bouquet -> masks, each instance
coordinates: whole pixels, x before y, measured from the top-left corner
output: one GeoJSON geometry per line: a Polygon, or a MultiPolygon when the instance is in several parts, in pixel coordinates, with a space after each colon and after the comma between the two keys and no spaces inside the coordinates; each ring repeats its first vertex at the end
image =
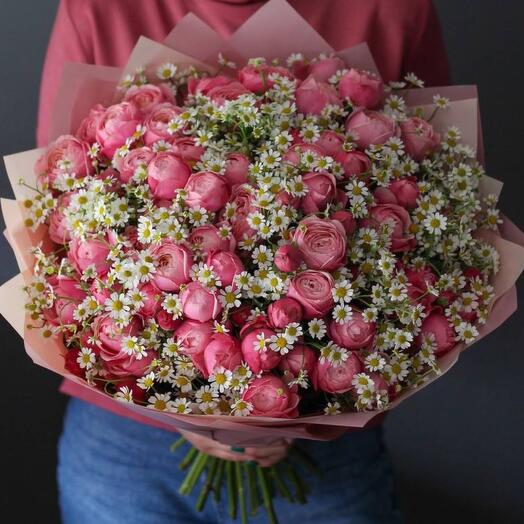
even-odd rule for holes
{"type": "MultiPolygon", "coordinates": [[[[140,40],[124,73],[87,67],[61,100],[54,126],[62,133],[44,150],[5,158],[18,202],[2,201],[8,236],[23,274],[3,286],[3,312],[24,337],[27,351],[35,361],[145,415],[191,431],[210,432],[220,440],[239,445],[282,437],[333,438],[346,428],[360,428],[450,368],[462,350],[505,320],[515,307],[514,283],[524,265],[523,235],[496,209],[500,185],[485,175],[481,162],[477,100],[470,88],[423,89],[423,81],[411,74],[401,81],[384,85],[365,46],[335,54],[316,39],[294,39],[273,52],[271,34],[245,47],[246,29],[215,49],[191,47],[181,33],[200,27],[190,18],[169,37],[171,47],[183,40],[191,57],[145,39],[140,40]],[[208,57],[218,49],[218,65],[208,57]]],[[[295,447],[286,464],[269,469],[223,462],[191,449],[182,467],[192,466],[180,491],[189,493],[202,473],[207,475],[198,504],[201,509],[211,491],[218,497],[223,477],[228,485],[230,514],[247,522],[247,491],[253,515],[262,503],[275,522],[271,499],[277,493],[293,501],[304,502],[307,491],[299,468],[315,469],[314,460],[295,447]]],[[[287,5],[275,0],[260,10],[246,25],[251,28],[275,9],[295,30],[301,24],[287,5]]]]}

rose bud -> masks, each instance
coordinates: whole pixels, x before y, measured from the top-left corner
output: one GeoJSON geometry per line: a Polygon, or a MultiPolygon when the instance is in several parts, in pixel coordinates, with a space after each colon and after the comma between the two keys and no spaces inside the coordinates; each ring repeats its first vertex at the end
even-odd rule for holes
{"type": "Polygon", "coordinates": [[[111,262],[108,258],[112,243],[106,234],[106,239],[90,238],[84,240],[74,237],[69,243],[69,247],[68,258],[72,264],[79,273],[83,273],[89,266],[94,265],[97,275],[101,276],[107,273],[110,268],[111,262]]]}
{"type": "Polygon", "coordinates": [[[316,216],[309,216],[299,222],[294,235],[294,240],[301,254],[304,261],[309,269],[329,271],[333,271],[343,266],[345,262],[347,254],[347,237],[346,232],[341,223],[336,220],[326,219],[320,218],[316,216]]]}
{"type": "Polygon", "coordinates": [[[229,315],[229,317],[234,325],[237,327],[240,327],[244,325],[251,314],[251,307],[247,305],[244,305],[232,311],[229,315]]]}
{"type": "Polygon", "coordinates": [[[316,352],[310,347],[300,344],[295,344],[292,350],[283,357],[279,365],[279,369],[284,372],[288,371],[296,378],[302,370],[306,371],[308,378],[312,376],[316,361],[316,352]]]}
{"type": "Polygon", "coordinates": [[[402,252],[412,250],[416,245],[416,240],[413,234],[410,233],[411,219],[405,208],[394,204],[381,204],[371,208],[369,212],[369,219],[362,221],[362,223],[368,224],[373,227],[377,227],[386,222],[390,223],[393,227],[391,237],[392,242],[390,250],[394,252],[402,252]]]}
{"type": "Polygon", "coordinates": [[[340,222],[344,228],[348,236],[353,234],[357,226],[356,221],[353,216],[349,211],[341,210],[335,212],[331,215],[331,219],[340,222]]]}
{"type": "Polygon", "coordinates": [[[242,85],[250,91],[258,94],[262,94],[274,86],[274,81],[269,78],[271,74],[277,74],[280,76],[291,79],[292,76],[289,70],[283,67],[276,67],[263,64],[258,66],[248,65],[242,68],[238,73],[238,78],[242,85]]]}
{"type": "Polygon", "coordinates": [[[96,140],[96,133],[99,122],[105,113],[106,109],[102,104],[98,104],[89,110],[88,116],[84,118],[81,122],[79,127],[76,132],[76,136],[80,141],[84,141],[90,144],[94,143],[96,140]]]}
{"type": "Polygon", "coordinates": [[[389,189],[382,186],[378,186],[375,190],[373,194],[374,199],[376,204],[392,204],[399,205],[397,198],[393,192],[389,189]]]}
{"type": "Polygon", "coordinates": [[[396,123],[384,114],[378,112],[367,110],[357,110],[348,117],[345,126],[346,132],[350,132],[356,136],[356,143],[360,149],[366,149],[372,144],[383,144],[391,138],[399,136],[400,131],[396,123]]]}
{"type": "Polygon", "coordinates": [[[53,276],[47,280],[51,286],[56,297],[53,306],[44,311],[44,315],[47,321],[53,325],[57,326],[61,324],[78,324],[74,317],[74,313],[79,303],[81,303],[87,295],[81,288],[79,281],[73,278],[62,276],[53,276]]]}
{"type": "Polygon", "coordinates": [[[337,188],[336,192],[335,201],[334,203],[338,206],[344,208],[348,205],[349,198],[347,194],[343,189],[337,188]]]}
{"type": "Polygon", "coordinates": [[[282,329],[291,323],[297,323],[301,321],[303,316],[302,307],[298,301],[288,297],[284,297],[270,304],[267,311],[270,324],[274,329],[282,329]]]}
{"type": "Polygon", "coordinates": [[[35,165],[35,174],[40,178],[42,177],[52,185],[57,176],[63,173],[63,164],[67,163],[67,169],[69,173],[73,173],[77,177],[83,177],[92,172],[92,166],[87,156],[87,145],[71,135],[62,135],[49,145],[43,154],[40,156],[35,165]]]}
{"type": "Polygon", "coordinates": [[[193,358],[196,355],[203,353],[213,334],[213,324],[211,321],[207,322],[200,322],[192,320],[185,320],[176,328],[174,333],[176,340],[180,347],[180,352],[193,358]]]}
{"type": "MultiPolygon", "coordinates": [[[[78,361],[78,358],[80,354],[80,349],[71,348],[66,351],[64,358],[64,369],[72,375],[80,377],[85,379],[85,373],[87,370],[87,368],[82,369],[78,361]]],[[[68,379],[67,375],[64,376],[68,379]]]]}
{"type": "Polygon", "coordinates": [[[318,82],[314,77],[310,76],[301,83],[295,92],[296,105],[299,113],[305,114],[320,115],[327,105],[341,105],[336,89],[332,86],[324,82],[318,82]]]}
{"type": "Polygon", "coordinates": [[[90,288],[90,292],[99,304],[102,305],[108,300],[110,296],[113,291],[107,282],[107,279],[104,278],[100,279],[96,279],[91,283],[90,288]]]}
{"type": "Polygon", "coordinates": [[[224,175],[229,185],[232,186],[248,182],[248,170],[250,162],[248,158],[243,153],[230,153],[227,158],[224,175]]]}
{"type": "Polygon", "coordinates": [[[212,336],[203,353],[204,371],[205,369],[204,377],[208,378],[217,367],[222,367],[228,370],[232,371],[242,363],[242,355],[239,341],[232,336],[228,334],[217,333],[212,336]]]}
{"type": "Polygon", "coordinates": [[[220,106],[224,105],[226,101],[235,100],[241,96],[250,93],[248,89],[239,82],[233,81],[228,84],[221,86],[217,86],[211,89],[208,94],[209,98],[217,105],[220,106]]]}
{"type": "Polygon", "coordinates": [[[254,205],[254,201],[255,199],[251,187],[245,184],[235,186],[232,190],[230,202],[236,206],[234,218],[231,218],[233,235],[237,241],[241,241],[247,238],[254,236],[256,232],[249,224],[247,217],[258,209],[254,205]]]}
{"type": "Polygon", "coordinates": [[[153,282],[148,282],[139,286],[139,290],[143,297],[143,304],[140,308],[139,313],[142,317],[149,318],[154,317],[161,307],[161,303],[162,293],[159,289],[153,282]]]}
{"type": "Polygon", "coordinates": [[[283,162],[286,162],[296,167],[300,164],[300,159],[302,154],[308,153],[312,153],[317,156],[323,156],[323,150],[319,147],[313,144],[297,143],[288,149],[282,158],[283,162]]]}
{"type": "Polygon", "coordinates": [[[104,362],[104,367],[110,374],[118,377],[123,376],[135,376],[139,377],[145,374],[155,356],[153,350],[145,356],[141,356],[129,355],[123,348],[124,339],[128,337],[139,336],[143,326],[142,323],[138,317],[132,317],[130,323],[123,327],[119,327],[109,315],[101,315],[93,320],[93,330],[100,352],[100,357],[104,362]]]}
{"type": "Polygon", "coordinates": [[[161,242],[153,247],[150,252],[153,257],[157,260],[157,267],[153,279],[154,283],[160,290],[170,292],[179,290],[181,285],[190,281],[190,272],[193,262],[190,251],[185,247],[179,245],[168,239],[163,239],[161,242]]]}
{"type": "Polygon", "coordinates": [[[142,166],[146,168],[155,156],[155,153],[148,147],[141,147],[131,150],[128,154],[123,157],[117,156],[114,161],[114,165],[119,172],[119,177],[122,182],[128,184],[137,169],[142,166]]]}
{"type": "Polygon", "coordinates": [[[229,199],[230,193],[226,179],[222,176],[212,172],[202,171],[204,172],[195,173],[190,176],[185,187],[187,194],[185,201],[190,208],[203,208],[210,212],[216,212],[223,208],[229,199]]]}
{"type": "Polygon", "coordinates": [[[233,79],[224,75],[216,75],[218,76],[201,78],[193,77],[189,77],[187,82],[188,84],[188,92],[191,94],[197,94],[208,95],[210,90],[216,87],[227,85],[234,81],[233,79]]]}
{"type": "MultiPolygon", "coordinates": [[[[132,394],[133,401],[144,402],[146,395],[146,391],[137,385],[136,379],[126,379],[122,380],[119,380],[116,386],[121,392],[124,388],[128,388],[132,394]]],[[[120,400],[117,396],[116,399],[120,400]]]]}
{"type": "Polygon", "coordinates": [[[324,211],[328,204],[332,202],[336,195],[336,179],[331,173],[325,172],[310,172],[303,176],[303,181],[308,191],[306,195],[302,198],[301,207],[305,214],[314,213],[324,211]]]}
{"type": "Polygon", "coordinates": [[[269,339],[275,335],[275,332],[266,328],[259,328],[251,331],[242,339],[241,348],[243,359],[246,362],[253,373],[257,374],[263,371],[269,371],[278,366],[281,359],[281,355],[269,348],[269,339]],[[258,336],[264,335],[266,342],[266,348],[260,349],[258,336]]]}
{"type": "Polygon", "coordinates": [[[346,68],[344,61],[338,57],[334,56],[314,61],[309,66],[309,72],[310,76],[314,77],[317,81],[324,82],[328,82],[330,78],[334,76],[338,70],[341,70],[346,68]]]}
{"type": "Polygon", "coordinates": [[[401,137],[404,142],[406,151],[415,161],[420,162],[429,154],[433,151],[437,149],[440,143],[440,136],[427,121],[417,117],[412,117],[400,123],[401,137]]]}
{"type": "Polygon", "coordinates": [[[161,308],[155,315],[155,319],[158,324],[160,328],[166,331],[173,331],[183,322],[178,319],[174,319],[172,314],[161,308]]]}
{"type": "Polygon", "coordinates": [[[194,138],[190,137],[179,137],[174,139],[173,146],[173,151],[178,155],[185,161],[192,165],[196,162],[199,161],[206,149],[202,146],[196,145],[194,138]]]}
{"type": "Polygon", "coordinates": [[[125,144],[127,139],[133,135],[138,125],[142,123],[142,119],[141,112],[134,103],[125,102],[108,107],[104,114],[98,123],[98,127],[96,133],[96,140],[101,146],[103,154],[107,157],[111,159],[115,151],[120,147],[125,144]]]}
{"type": "Polygon", "coordinates": [[[223,287],[232,285],[235,276],[244,270],[244,265],[238,256],[231,252],[227,251],[217,251],[219,252],[210,253],[207,258],[206,264],[212,267],[214,272],[220,279],[223,287]]]}
{"type": "Polygon", "coordinates": [[[364,152],[358,151],[348,151],[350,152],[341,151],[334,159],[341,164],[344,171],[345,178],[348,179],[353,176],[355,176],[370,172],[372,163],[369,157],[364,152]]]}
{"type": "Polygon", "coordinates": [[[434,338],[435,348],[434,354],[439,357],[450,351],[456,344],[455,335],[455,330],[444,314],[439,311],[435,310],[422,321],[421,330],[416,342],[419,347],[421,345],[424,336],[433,335],[434,338]]]}
{"type": "Polygon", "coordinates": [[[241,339],[245,337],[250,333],[257,330],[264,329],[271,329],[267,317],[263,314],[258,314],[245,322],[241,327],[239,334],[241,339]]]}
{"type": "Polygon", "coordinates": [[[205,255],[215,251],[233,251],[236,244],[235,238],[223,238],[220,234],[219,230],[213,225],[208,224],[194,228],[191,232],[188,240],[190,244],[194,246],[194,249],[199,251],[205,255]]]}
{"type": "Polygon", "coordinates": [[[382,81],[372,74],[351,68],[340,80],[339,85],[339,93],[341,98],[345,99],[349,99],[354,106],[370,109],[376,107],[384,96],[384,86],[382,81]]]}
{"type": "Polygon", "coordinates": [[[286,296],[296,299],[302,305],[304,314],[304,319],[309,320],[325,316],[334,307],[334,302],[332,292],[334,285],[333,277],[328,273],[314,270],[308,270],[300,273],[292,279],[286,296]]]}
{"type": "Polygon", "coordinates": [[[245,402],[249,402],[253,407],[251,415],[279,418],[294,418],[298,416],[298,405],[300,398],[296,392],[296,388],[290,388],[279,378],[271,374],[267,374],[250,382],[248,387],[243,394],[242,398],[245,402]]]}
{"type": "Polygon", "coordinates": [[[339,394],[345,393],[353,389],[352,383],[354,376],[362,371],[362,364],[356,353],[351,350],[346,360],[335,366],[326,360],[323,362],[317,361],[312,376],[312,382],[316,391],[323,391],[328,393],[339,394]]]}
{"type": "Polygon", "coordinates": [[[173,99],[171,95],[171,100],[166,99],[168,96],[168,91],[156,85],[148,84],[138,86],[132,86],[125,92],[124,101],[133,103],[137,107],[138,107],[143,114],[147,114],[160,103],[168,101],[173,103],[173,99]]]}
{"type": "Polygon", "coordinates": [[[276,249],[274,259],[274,263],[277,268],[281,271],[287,273],[296,271],[300,266],[302,262],[302,256],[298,248],[290,244],[285,244],[276,249]]]}
{"type": "Polygon", "coordinates": [[[186,184],[190,177],[191,170],[187,163],[178,156],[171,152],[159,152],[150,162],[147,170],[148,176],[147,180],[153,195],[157,199],[164,199],[171,200],[175,197],[177,190],[183,188],[186,184]]]}
{"type": "Polygon", "coordinates": [[[292,207],[298,210],[300,207],[301,201],[301,197],[297,197],[290,195],[286,190],[280,190],[275,197],[275,202],[279,203],[282,206],[292,207]]]}
{"type": "Polygon", "coordinates": [[[182,310],[185,316],[190,319],[205,322],[210,320],[216,318],[221,311],[222,307],[215,293],[198,282],[191,282],[184,287],[180,293],[180,298],[182,306],[182,310]]]}
{"type": "Polygon", "coordinates": [[[423,269],[417,270],[409,268],[405,270],[406,276],[408,281],[407,290],[408,295],[414,305],[421,303],[428,310],[438,297],[428,292],[428,285],[432,286],[437,282],[438,278],[429,267],[424,267],[423,269]]]}
{"type": "Polygon", "coordinates": [[[49,227],[48,232],[52,241],[58,244],[63,244],[68,243],[71,239],[70,227],[67,219],[64,214],[63,210],[68,207],[68,206],[74,193],[68,192],[69,193],[64,193],[59,196],[57,206],[51,213],[49,217],[49,227]]]}
{"type": "Polygon", "coordinates": [[[352,350],[367,348],[372,344],[375,335],[376,327],[375,322],[366,322],[361,312],[353,307],[351,307],[352,313],[352,317],[343,324],[338,323],[334,320],[330,321],[328,328],[330,338],[339,346],[352,350]]]}
{"type": "Polygon", "coordinates": [[[327,130],[322,132],[319,138],[315,141],[315,145],[321,149],[323,154],[335,158],[342,150],[342,146],[344,142],[344,137],[339,133],[329,130],[327,130]]]}
{"type": "Polygon", "coordinates": [[[152,109],[144,123],[146,130],[144,137],[145,144],[149,146],[160,140],[171,142],[175,139],[175,136],[168,131],[169,123],[178,115],[183,111],[180,108],[171,103],[166,102],[157,105],[152,109]]]}

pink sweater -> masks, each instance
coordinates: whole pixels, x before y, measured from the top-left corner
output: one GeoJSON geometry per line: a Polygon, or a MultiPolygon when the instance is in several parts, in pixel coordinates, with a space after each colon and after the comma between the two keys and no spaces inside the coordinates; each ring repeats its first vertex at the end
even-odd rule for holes
{"type": "MultiPolygon", "coordinates": [[[[48,48],[42,78],[37,133],[38,146],[46,144],[51,111],[64,62],[78,62],[123,67],[139,36],[143,35],[161,42],[182,17],[192,11],[222,36],[228,36],[265,2],[257,0],[61,0],[48,48]]],[[[446,85],[448,81],[448,69],[446,55],[436,14],[430,0],[288,0],[291,5],[314,27],[335,50],[343,49],[362,42],[368,42],[381,74],[386,81],[398,79],[408,72],[414,72],[430,85],[446,85]]],[[[124,416],[157,426],[163,426],[140,417],[108,398],[96,395],[86,388],[65,380],[61,388],[62,392],[72,395],[124,416]]]]}

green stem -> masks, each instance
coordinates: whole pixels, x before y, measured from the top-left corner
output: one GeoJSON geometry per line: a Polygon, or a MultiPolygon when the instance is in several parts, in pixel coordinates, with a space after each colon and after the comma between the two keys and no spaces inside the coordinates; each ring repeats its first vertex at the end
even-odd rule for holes
{"type": "Polygon", "coordinates": [[[219,461],[216,457],[211,457],[208,463],[209,466],[205,484],[202,488],[200,493],[195,507],[198,512],[202,511],[204,507],[207,500],[209,494],[213,486],[213,481],[215,477],[218,467],[219,461]]]}
{"type": "Polygon", "coordinates": [[[186,477],[181,485],[178,492],[184,495],[188,495],[192,490],[195,484],[199,478],[203,471],[210,457],[208,455],[198,451],[197,457],[192,464],[190,469],[186,477]]]}
{"type": "Polygon", "coordinates": [[[228,513],[232,520],[235,520],[237,511],[236,510],[236,495],[234,473],[234,465],[233,461],[226,461],[226,467],[227,486],[228,508],[228,513]]]}
{"type": "Polygon", "coordinates": [[[247,510],[245,493],[243,471],[242,465],[239,461],[235,463],[236,482],[238,495],[240,514],[241,524],[247,524],[247,510]]]}
{"type": "Polygon", "coordinates": [[[277,490],[282,497],[290,501],[290,502],[294,502],[294,499],[283,479],[283,473],[278,470],[276,466],[272,466],[270,469],[272,476],[276,486],[277,490]]]}
{"type": "Polygon", "coordinates": [[[191,448],[186,455],[182,461],[180,462],[179,467],[181,470],[185,470],[193,460],[197,454],[197,450],[195,448],[191,447],[191,448]]]}
{"type": "Polygon", "coordinates": [[[213,482],[214,500],[218,502],[220,500],[221,496],[222,480],[224,472],[226,461],[219,459],[217,472],[213,482]]]}
{"type": "Polygon", "coordinates": [[[321,472],[313,458],[305,451],[296,445],[290,447],[290,454],[306,469],[317,476],[321,476],[321,472]]]}
{"type": "Polygon", "coordinates": [[[302,483],[301,483],[297,474],[295,470],[291,465],[292,464],[287,463],[287,472],[291,481],[294,486],[295,490],[295,494],[297,501],[301,504],[306,504],[306,498],[304,492],[302,483]]]}
{"type": "Polygon", "coordinates": [[[186,441],[187,440],[183,437],[181,437],[175,441],[170,447],[170,451],[173,453],[177,451],[186,441]]]}
{"type": "Polygon", "coordinates": [[[244,467],[248,481],[248,485],[249,501],[251,510],[250,512],[253,517],[257,514],[257,510],[261,503],[257,484],[256,479],[256,474],[255,470],[256,466],[251,465],[253,464],[244,463],[244,467]]]}
{"type": "Polygon", "coordinates": [[[257,465],[257,474],[260,485],[262,490],[264,506],[267,512],[268,518],[270,524],[278,524],[278,522],[274,510],[268,482],[268,472],[263,468],[257,465]]]}

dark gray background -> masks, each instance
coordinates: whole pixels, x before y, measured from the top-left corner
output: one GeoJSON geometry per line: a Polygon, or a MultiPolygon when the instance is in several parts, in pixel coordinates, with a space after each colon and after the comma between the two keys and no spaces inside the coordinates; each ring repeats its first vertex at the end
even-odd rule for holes
{"type": "MultiPolygon", "coordinates": [[[[522,377],[524,368],[524,313],[518,312],[500,329],[469,350],[448,374],[394,411],[386,422],[387,437],[396,467],[398,491],[407,523],[420,524],[445,523],[507,524],[524,522],[524,434],[522,377]]],[[[474,83],[479,85],[485,137],[488,172],[506,183],[501,206],[520,227],[524,229],[523,98],[524,73],[522,67],[524,43],[521,3],[516,0],[470,2],[451,0],[436,0],[451,64],[453,84],[474,83]]],[[[58,523],[54,469],[56,457],[55,444],[59,434],[65,400],[57,391],[59,378],[32,364],[24,352],[22,342],[2,318],[0,322],[1,355],[2,447],[2,516],[15,517],[20,522],[58,523]]],[[[0,97],[0,153],[7,154],[33,148],[39,81],[42,63],[58,0],[21,1],[3,0],[0,21],[1,92],[0,97]]],[[[4,239],[0,237],[0,282],[16,273],[15,261],[4,239]]],[[[2,165],[0,194],[8,197],[12,196],[2,165]]],[[[522,278],[518,290],[524,304],[524,283],[522,278]]]]}

